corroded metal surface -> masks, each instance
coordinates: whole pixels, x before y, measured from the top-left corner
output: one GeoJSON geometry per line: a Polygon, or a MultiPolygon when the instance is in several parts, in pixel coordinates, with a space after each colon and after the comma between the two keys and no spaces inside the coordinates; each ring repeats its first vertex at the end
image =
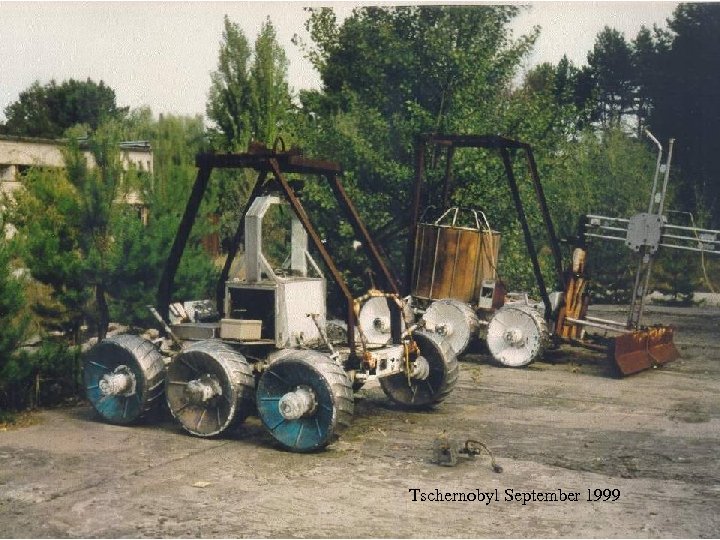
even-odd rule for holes
{"type": "Polygon", "coordinates": [[[500,234],[496,232],[489,232],[459,227],[452,227],[426,223],[417,225],[416,247],[413,268],[412,295],[419,298],[436,300],[450,298],[473,304],[477,302],[483,280],[494,278],[500,243],[500,234]]]}
{"type": "Polygon", "coordinates": [[[614,360],[622,375],[628,375],[678,359],[680,355],[673,342],[674,328],[669,326],[658,326],[647,329],[636,331],[616,337],[614,345],[614,360]]]}

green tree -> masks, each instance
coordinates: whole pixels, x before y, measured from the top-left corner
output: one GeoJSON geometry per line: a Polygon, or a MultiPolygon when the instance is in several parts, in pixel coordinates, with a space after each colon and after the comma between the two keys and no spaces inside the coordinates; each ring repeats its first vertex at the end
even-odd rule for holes
{"type": "Polygon", "coordinates": [[[588,53],[588,65],[592,74],[597,91],[597,114],[602,126],[606,128],[621,126],[626,115],[634,111],[635,91],[632,56],[633,52],[624,35],[616,30],[606,26],[597,36],[593,50],[588,53]]]}
{"type": "Polygon", "coordinates": [[[678,200],[681,209],[699,214],[702,222],[714,227],[720,227],[720,184],[717,180],[720,175],[720,141],[716,135],[717,126],[720,119],[720,81],[717,76],[720,66],[720,59],[716,53],[720,48],[720,5],[711,3],[679,4],[668,23],[670,30],[665,42],[659,40],[659,50],[656,60],[659,68],[657,85],[651,89],[652,108],[650,125],[655,134],[665,140],[671,137],[676,139],[674,162],[679,173],[678,200]]]}
{"type": "MultiPolygon", "coordinates": [[[[87,131],[83,126],[70,131],[65,152],[65,169],[30,168],[21,179],[25,188],[16,192],[14,201],[8,201],[10,218],[17,229],[18,265],[27,267],[30,278],[21,283],[8,273],[11,253],[6,244],[0,241],[0,321],[5,329],[0,337],[0,407],[21,408],[39,403],[51,404],[78,391],[79,349],[55,340],[45,340],[37,350],[17,349],[29,332],[44,339],[46,329],[65,331],[70,343],[77,343],[81,325],[88,323],[101,337],[109,319],[142,328],[156,324],[145,306],[154,303],[159,279],[195,176],[194,156],[205,144],[203,118],[165,116],[156,121],[148,108],[130,112],[125,121],[101,125],[86,141],[73,136],[87,131]],[[154,175],[121,166],[118,143],[121,138],[149,138],[155,153],[154,175]],[[137,208],[125,203],[128,192],[140,196],[150,214],[147,226],[137,216],[137,208]],[[26,312],[31,309],[42,324],[28,327],[26,312]],[[50,379],[53,384],[39,384],[50,379]]],[[[211,230],[201,219],[190,240],[176,278],[176,299],[210,298],[218,270],[202,247],[201,239],[211,230]]],[[[200,212],[209,213],[210,200],[200,212]]]]}
{"type": "Polygon", "coordinates": [[[249,75],[250,91],[250,125],[253,139],[268,144],[273,144],[276,138],[282,134],[288,135],[287,131],[290,127],[288,120],[293,108],[287,79],[287,71],[288,63],[284,50],[278,43],[276,33],[271,21],[267,18],[255,42],[253,60],[249,75]]]}
{"type": "Polygon", "coordinates": [[[249,113],[250,89],[248,67],[252,52],[247,40],[239,26],[225,15],[224,28],[219,54],[217,71],[211,74],[211,85],[206,110],[208,118],[215,123],[215,131],[221,138],[220,147],[227,151],[240,151],[245,149],[250,139],[250,122],[249,113]]]}
{"type": "MultiPolygon", "coordinates": [[[[388,253],[393,267],[399,270],[404,266],[405,234],[412,181],[414,136],[431,131],[514,134],[507,114],[511,82],[523,56],[529,50],[538,32],[512,41],[507,25],[519,10],[514,6],[359,8],[340,25],[330,9],[311,10],[306,26],[314,42],[304,47],[307,55],[321,74],[324,85],[323,92],[301,92],[303,114],[298,116],[303,144],[310,153],[342,162],[346,187],[369,227],[388,253]]],[[[351,275],[363,275],[366,264],[350,247],[353,234],[349,224],[338,221],[326,185],[307,182],[303,193],[326,239],[351,275]]],[[[437,171],[433,171],[430,181],[436,183],[437,171]]]]}
{"type": "MultiPolygon", "coordinates": [[[[146,306],[154,304],[160,277],[196,174],[194,157],[205,145],[202,117],[182,117],[162,114],[158,121],[152,120],[137,127],[150,138],[154,159],[154,175],[139,184],[139,193],[147,208],[149,218],[146,226],[133,211],[120,212],[114,224],[113,231],[114,244],[111,254],[111,291],[110,306],[113,319],[139,327],[155,324],[146,306]]],[[[201,206],[200,217],[193,230],[175,279],[175,299],[180,300],[207,298],[213,295],[217,268],[202,246],[201,238],[213,232],[212,224],[201,218],[210,213],[215,203],[211,198],[201,206]]]]}
{"type": "Polygon", "coordinates": [[[14,256],[10,243],[5,239],[4,227],[0,227],[1,234],[0,239],[0,324],[2,328],[0,335],[0,408],[7,408],[16,404],[18,389],[13,387],[17,382],[27,377],[30,371],[26,361],[26,356],[18,350],[28,335],[29,321],[25,308],[25,300],[22,281],[13,274],[13,262],[14,256]]]}
{"type": "Polygon", "coordinates": [[[86,81],[68,80],[58,84],[53,80],[42,86],[38,80],[19,95],[19,99],[5,108],[6,122],[2,130],[8,134],[22,136],[52,138],[61,138],[67,129],[78,124],[84,124],[93,130],[98,128],[103,121],[120,117],[128,111],[117,107],[115,92],[101,81],[97,83],[88,78],[86,81]]]}
{"type": "Polygon", "coordinates": [[[663,66],[659,63],[659,59],[667,45],[667,34],[656,28],[653,32],[643,26],[631,44],[632,52],[633,75],[636,86],[635,96],[637,124],[637,135],[641,136],[643,130],[647,127],[654,104],[653,96],[659,85],[663,70],[663,66]]]}
{"type": "Polygon", "coordinates": [[[662,78],[665,67],[659,58],[667,50],[669,42],[669,33],[656,27],[651,31],[643,25],[633,41],[628,41],[623,34],[607,26],[597,35],[593,50],[588,53],[588,65],[583,67],[577,80],[576,91],[576,102],[593,103],[591,119],[604,129],[619,126],[630,133],[634,131],[639,138],[647,126],[655,101],[655,95],[663,86],[662,78]]]}
{"type": "Polygon", "coordinates": [[[18,268],[19,262],[15,241],[6,239],[4,235],[0,238],[0,324],[3,330],[0,334],[0,411],[16,411],[39,405],[53,405],[77,392],[79,348],[68,348],[65,344],[47,341],[37,346],[35,325],[31,319],[30,306],[31,294],[27,293],[31,287],[31,283],[23,270],[18,268]],[[35,343],[32,347],[27,344],[31,341],[35,343]],[[53,384],[42,384],[50,380],[53,384]]]}
{"type": "Polygon", "coordinates": [[[521,87],[507,94],[505,111],[507,130],[542,151],[554,151],[568,139],[573,139],[583,126],[587,125],[590,115],[587,101],[578,97],[576,93],[581,72],[564,56],[556,66],[550,63],[541,64],[530,70],[525,76],[521,87]]]}
{"type": "Polygon", "coordinates": [[[128,184],[124,184],[117,140],[112,125],[103,125],[88,141],[89,149],[96,165],[92,169],[77,137],[83,128],[70,130],[64,154],[65,170],[32,169],[24,180],[25,190],[20,191],[14,206],[14,220],[18,229],[24,262],[35,279],[51,287],[55,298],[65,307],[68,329],[76,342],[82,322],[88,317],[94,321],[99,338],[105,337],[109,322],[109,308],[107,302],[108,278],[108,256],[112,246],[112,223],[118,208],[117,201],[128,192],[128,184]]]}
{"type": "Polygon", "coordinates": [[[514,42],[510,39],[507,24],[518,12],[518,8],[511,6],[365,8],[358,9],[338,27],[330,8],[311,9],[306,26],[314,41],[314,48],[306,47],[308,57],[322,76],[325,93],[333,104],[347,110],[350,104],[348,93],[356,94],[358,101],[377,110],[387,119],[397,115],[406,120],[420,116],[427,124],[424,128],[440,131],[454,129],[453,124],[471,103],[477,108],[479,97],[496,103],[498,90],[509,84],[521,58],[528,52],[539,30],[514,42]]]}
{"type": "MultiPolygon", "coordinates": [[[[18,237],[24,262],[34,279],[50,287],[55,305],[46,304],[35,306],[46,321],[54,320],[76,341],[82,323],[90,322],[100,338],[104,335],[111,317],[139,327],[153,321],[145,306],[154,303],[159,279],[195,176],[194,156],[204,144],[202,119],[167,116],[156,121],[142,111],[130,116],[136,120],[127,125],[114,123],[103,125],[83,144],[72,135],[84,130],[70,131],[65,154],[65,170],[31,168],[23,179],[25,189],[20,191],[13,206],[13,221],[18,230],[18,237]],[[120,133],[132,136],[140,133],[150,136],[155,152],[155,174],[124,168],[120,160],[120,133]],[[149,219],[147,226],[139,219],[136,208],[126,203],[128,193],[138,195],[148,209],[149,219]],[[88,164],[88,155],[95,165],[88,164]]],[[[216,268],[201,246],[201,238],[210,232],[209,223],[199,223],[194,232],[176,278],[178,299],[205,298],[210,295],[216,268]]],[[[210,214],[211,200],[200,210],[205,215],[210,214]]]]}
{"type": "Polygon", "coordinates": [[[245,151],[251,139],[271,145],[285,127],[292,108],[287,77],[288,62],[284,51],[277,41],[276,31],[270,20],[266,19],[252,49],[238,25],[225,16],[223,38],[220,48],[217,69],[211,76],[211,85],[206,109],[208,117],[214,124],[215,143],[220,149],[228,151],[245,151]]]}
{"type": "MultiPolygon", "coordinates": [[[[252,140],[272,146],[280,134],[286,143],[292,142],[292,128],[293,108],[287,80],[287,61],[284,51],[277,41],[276,31],[269,19],[265,21],[252,49],[240,28],[226,16],[224,20],[224,31],[219,53],[217,70],[211,75],[211,86],[206,108],[208,117],[214,124],[210,131],[211,144],[215,149],[231,152],[244,152],[252,140]]],[[[224,247],[236,230],[238,217],[254,181],[254,172],[219,171],[213,176],[218,180],[210,187],[211,194],[218,202],[221,239],[224,247]]]]}

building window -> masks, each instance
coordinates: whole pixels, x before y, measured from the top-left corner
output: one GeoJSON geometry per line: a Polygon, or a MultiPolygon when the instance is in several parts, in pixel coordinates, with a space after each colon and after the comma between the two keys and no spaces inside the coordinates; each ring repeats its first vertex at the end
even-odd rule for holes
{"type": "Polygon", "coordinates": [[[0,181],[15,181],[15,168],[11,165],[0,165],[0,181]]]}

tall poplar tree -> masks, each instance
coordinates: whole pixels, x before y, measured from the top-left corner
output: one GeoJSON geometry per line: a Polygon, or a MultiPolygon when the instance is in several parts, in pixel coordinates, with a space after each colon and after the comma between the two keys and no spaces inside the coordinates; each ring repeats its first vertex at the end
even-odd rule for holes
{"type": "Polygon", "coordinates": [[[271,145],[279,135],[289,135],[284,131],[289,129],[289,118],[292,107],[291,98],[287,78],[288,62],[284,50],[278,43],[275,29],[268,18],[264,23],[254,45],[254,55],[249,77],[250,87],[250,120],[251,132],[253,139],[271,145]]]}
{"type": "Polygon", "coordinates": [[[208,118],[215,124],[215,133],[219,135],[221,142],[217,143],[226,151],[239,151],[246,147],[250,137],[250,119],[249,115],[250,89],[248,67],[252,51],[244,34],[238,25],[225,16],[224,21],[224,29],[219,54],[217,69],[211,76],[211,83],[206,110],[208,118]]]}
{"type": "Polygon", "coordinates": [[[252,139],[269,145],[287,128],[292,106],[287,77],[288,62],[284,50],[278,43],[275,29],[269,18],[265,21],[252,48],[238,24],[225,17],[223,34],[219,52],[217,70],[211,74],[211,84],[206,110],[208,117],[214,124],[215,144],[225,151],[244,151],[252,139]]]}
{"type": "MultiPolygon", "coordinates": [[[[280,135],[287,144],[292,138],[292,103],[287,78],[288,62],[283,49],[278,43],[275,29],[269,19],[265,21],[252,48],[238,25],[225,16],[223,34],[219,52],[217,70],[211,74],[211,84],[206,109],[208,117],[214,124],[210,131],[212,145],[218,150],[230,152],[245,152],[251,140],[271,146],[280,135]]],[[[218,182],[210,188],[217,198],[220,217],[221,240],[224,246],[234,234],[240,210],[249,194],[254,178],[250,171],[219,171],[216,175],[218,182]]]]}

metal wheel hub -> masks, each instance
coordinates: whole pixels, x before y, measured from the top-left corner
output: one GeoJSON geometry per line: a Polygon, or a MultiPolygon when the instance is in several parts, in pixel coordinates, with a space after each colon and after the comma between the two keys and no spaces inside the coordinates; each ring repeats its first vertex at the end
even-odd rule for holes
{"type": "Polygon", "coordinates": [[[160,351],[149,341],[134,335],[120,334],[102,340],[83,354],[83,383],[88,399],[98,414],[107,422],[119,424],[130,424],[157,407],[160,402],[159,398],[163,391],[165,376],[165,365],[160,351]]]}
{"type": "Polygon", "coordinates": [[[411,376],[414,379],[419,380],[423,380],[427,379],[430,373],[430,365],[427,359],[423,356],[418,356],[415,360],[411,376]]]}
{"type": "Polygon", "coordinates": [[[242,354],[219,340],[212,339],[194,343],[173,358],[167,367],[166,392],[168,408],[173,416],[185,430],[194,435],[204,437],[210,437],[220,434],[243,420],[253,408],[254,379],[251,366],[242,354]]]}
{"type": "Polygon", "coordinates": [[[381,333],[386,334],[390,332],[390,321],[389,317],[378,317],[374,319],[373,324],[374,329],[381,333]]]}
{"type": "Polygon", "coordinates": [[[317,404],[315,394],[311,388],[303,385],[297,387],[294,391],[284,394],[280,399],[278,403],[279,413],[287,420],[296,420],[304,416],[310,415],[315,411],[317,404]]]}
{"type": "Polygon", "coordinates": [[[452,325],[448,323],[440,324],[435,326],[435,333],[442,337],[450,337],[453,333],[453,329],[452,325]]]}
{"type": "Polygon", "coordinates": [[[362,334],[369,344],[376,345],[385,345],[391,341],[391,311],[389,307],[387,298],[383,297],[372,297],[363,304],[359,313],[357,322],[362,334]]]}
{"type": "Polygon", "coordinates": [[[415,358],[408,367],[410,373],[402,372],[380,378],[379,382],[384,393],[393,401],[405,407],[414,408],[422,408],[440,403],[451,391],[457,381],[458,375],[458,365],[456,355],[448,341],[426,331],[415,331],[412,336],[418,351],[415,358]]]}
{"type": "Polygon", "coordinates": [[[525,344],[525,340],[523,334],[521,330],[517,328],[513,328],[505,331],[504,337],[505,341],[511,346],[516,348],[520,348],[525,344]]]}
{"type": "Polygon", "coordinates": [[[262,373],[257,384],[256,397],[257,412],[263,424],[275,440],[288,449],[303,452],[312,451],[323,447],[333,441],[339,430],[348,425],[353,412],[353,399],[352,384],[346,373],[329,355],[311,350],[286,349],[276,354],[274,359],[262,373]]]}
{"type": "Polygon", "coordinates": [[[105,374],[98,382],[98,387],[102,396],[130,396],[134,394],[136,389],[136,379],[131,369],[125,365],[119,365],[113,372],[105,374]]]}
{"type": "Polygon", "coordinates": [[[189,403],[200,405],[206,403],[216,396],[222,395],[222,387],[220,382],[216,377],[206,374],[199,378],[191,380],[187,382],[184,392],[189,403]]]}

